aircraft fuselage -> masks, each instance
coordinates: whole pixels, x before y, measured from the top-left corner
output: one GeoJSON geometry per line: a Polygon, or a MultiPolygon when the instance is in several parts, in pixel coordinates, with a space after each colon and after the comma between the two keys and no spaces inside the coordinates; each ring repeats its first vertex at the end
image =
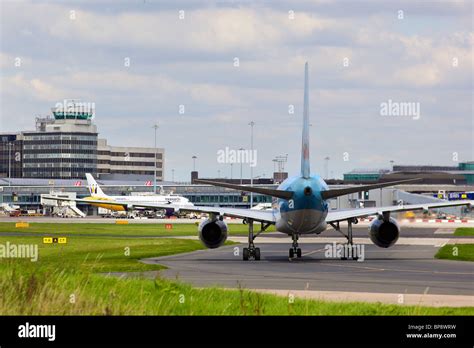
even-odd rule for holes
{"type": "Polygon", "coordinates": [[[306,234],[319,233],[325,230],[327,226],[325,221],[328,211],[328,205],[326,201],[321,198],[321,191],[327,190],[328,186],[321,177],[314,175],[307,178],[297,176],[289,178],[280,184],[278,190],[294,191],[294,195],[291,200],[278,199],[277,203],[278,205],[275,212],[277,215],[276,229],[281,232],[289,234],[306,234]]]}

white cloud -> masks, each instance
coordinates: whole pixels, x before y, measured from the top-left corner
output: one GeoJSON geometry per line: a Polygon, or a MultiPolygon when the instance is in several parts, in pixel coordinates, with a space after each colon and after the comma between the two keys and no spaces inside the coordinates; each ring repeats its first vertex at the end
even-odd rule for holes
{"type": "Polygon", "coordinates": [[[31,124],[36,113],[48,110],[56,101],[71,97],[97,102],[99,130],[115,144],[150,145],[143,135],[152,119],[161,122],[160,142],[167,148],[168,157],[175,159],[177,174],[180,165],[187,170],[191,152],[201,152],[200,163],[205,163],[204,154],[215,154],[214,148],[225,143],[245,146],[249,141],[248,121],[253,119],[258,123],[256,142],[265,157],[289,152],[289,164],[297,161],[303,82],[303,65],[307,60],[310,64],[312,133],[317,151],[312,151],[312,157],[334,156],[333,165],[346,169],[347,163],[336,164],[342,150],[358,151],[359,158],[352,156],[351,168],[371,149],[373,166],[383,163],[385,154],[400,148],[400,155],[421,142],[431,149],[412,160],[439,162],[436,149],[440,147],[466,148],[466,137],[455,136],[473,127],[466,119],[472,116],[472,69],[474,38],[467,3],[438,5],[428,10],[416,1],[402,2],[408,18],[403,23],[396,20],[395,5],[363,2],[363,6],[342,6],[340,2],[294,4],[295,20],[287,18],[290,5],[267,2],[254,5],[244,3],[239,7],[192,6],[185,13],[185,20],[178,20],[178,11],[160,7],[160,2],[123,4],[120,11],[110,2],[111,12],[96,6],[91,2],[80,1],[73,4],[17,2],[2,2],[2,51],[0,55],[2,113],[18,115],[7,126],[19,130],[26,121],[31,124]],[[422,102],[422,117],[419,123],[383,120],[376,114],[379,103],[388,99],[422,102]],[[460,127],[447,136],[446,144],[439,144],[440,130],[447,118],[456,119],[460,127]],[[396,132],[402,140],[396,144],[386,141],[385,133],[396,132]],[[20,69],[13,67],[13,59],[20,55],[24,63],[20,69]],[[178,104],[186,104],[186,115],[177,115],[178,104]],[[421,133],[436,134],[437,138],[417,139],[421,133]],[[232,67],[233,57],[240,57],[240,68],[232,67]],[[295,115],[288,115],[288,104],[295,104],[295,115]],[[131,57],[131,67],[123,67],[124,57],[131,57]],[[342,67],[344,56],[350,59],[349,67],[342,67]],[[182,138],[180,149],[174,145],[177,136],[182,138]],[[76,20],[70,20],[70,10],[75,10],[76,20]],[[369,137],[359,136],[360,132],[371,132],[369,137]],[[453,57],[458,59],[458,67],[453,67],[453,57]],[[132,116],[135,127],[128,127],[132,116]],[[273,139],[297,139],[288,142],[273,139]],[[207,141],[195,141],[200,136],[207,141]]]}
{"type": "Polygon", "coordinates": [[[198,84],[190,87],[190,93],[192,98],[197,102],[204,103],[210,105],[225,105],[229,107],[235,107],[244,105],[243,101],[239,97],[237,94],[233,93],[232,89],[227,87],[213,84],[198,84]]]}
{"type": "Polygon", "coordinates": [[[21,97],[29,96],[41,101],[55,102],[67,97],[67,92],[59,89],[52,85],[40,79],[36,78],[28,79],[21,73],[19,73],[2,80],[2,85],[3,93],[5,93],[12,96],[21,97]]]}

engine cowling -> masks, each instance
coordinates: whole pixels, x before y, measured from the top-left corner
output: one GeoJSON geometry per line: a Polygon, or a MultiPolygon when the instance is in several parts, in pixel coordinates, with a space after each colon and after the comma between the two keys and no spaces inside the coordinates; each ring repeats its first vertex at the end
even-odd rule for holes
{"type": "Polygon", "coordinates": [[[218,248],[224,244],[227,238],[228,232],[228,228],[226,224],[223,220],[213,220],[206,219],[201,222],[199,226],[199,237],[202,243],[208,248],[218,248]]]}
{"type": "Polygon", "coordinates": [[[400,229],[396,220],[390,217],[388,222],[381,219],[376,219],[370,224],[369,229],[369,236],[372,242],[376,245],[383,248],[387,248],[392,246],[398,241],[400,229]]]}

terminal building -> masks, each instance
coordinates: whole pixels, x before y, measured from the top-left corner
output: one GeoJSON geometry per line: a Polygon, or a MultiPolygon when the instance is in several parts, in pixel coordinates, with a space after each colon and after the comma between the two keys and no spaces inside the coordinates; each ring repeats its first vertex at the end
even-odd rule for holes
{"type": "Polygon", "coordinates": [[[95,107],[93,103],[86,103],[75,100],[66,100],[62,103],[58,103],[51,111],[51,116],[36,119],[36,130],[13,133],[0,133],[0,177],[9,178],[73,179],[83,179],[86,173],[91,173],[96,177],[113,179],[125,175],[132,178],[153,180],[156,170],[156,179],[161,182],[164,178],[164,149],[160,148],[132,147],[116,147],[107,144],[107,140],[98,138],[97,128],[93,121],[95,114],[95,107]]]}
{"type": "Polygon", "coordinates": [[[435,185],[460,185],[469,186],[474,185],[474,160],[467,162],[461,162],[456,166],[415,165],[395,165],[392,170],[386,169],[357,169],[345,174],[343,183],[348,184],[367,184],[417,178],[421,179],[416,184],[435,185]]]}
{"type": "Polygon", "coordinates": [[[19,178],[23,177],[23,140],[21,134],[11,133],[0,133],[0,178],[4,177],[19,178]]]}
{"type": "MultiPolygon", "coordinates": [[[[433,185],[410,183],[394,187],[379,189],[338,197],[329,201],[329,210],[393,205],[402,202],[406,204],[413,204],[438,201],[440,199],[465,199],[464,196],[467,192],[470,200],[474,192],[474,185],[433,185]],[[443,195],[439,196],[441,191],[443,195]]],[[[85,179],[53,179],[0,178],[0,205],[4,204],[20,206],[22,210],[30,209],[41,210],[41,194],[72,194],[78,198],[90,196],[85,179]]],[[[250,208],[250,193],[244,193],[235,190],[201,184],[183,183],[177,183],[162,181],[157,184],[166,192],[182,196],[189,199],[195,206],[203,205],[250,208]]],[[[154,191],[151,181],[142,181],[114,178],[116,179],[98,179],[97,181],[107,195],[133,195],[150,194],[154,191]]],[[[464,208],[445,208],[442,212],[451,213],[457,216],[473,216],[472,212],[464,208]]],[[[266,203],[274,203],[272,197],[253,193],[253,204],[266,203]]],[[[253,185],[268,188],[275,188],[279,185],[264,179],[255,179],[253,185]]],[[[78,204],[78,208],[88,215],[97,215],[97,209],[87,204],[78,204]]],[[[348,184],[341,183],[328,184],[333,188],[342,188],[348,184]]],[[[249,184],[250,179],[243,179],[243,184],[249,184]]]]}
{"type": "Polygon", "coordinates": [[[153,178],[156,163],[156,172],[157,180],[162,181],[164,177],[164,150],[151,148],[135,147],[121,147],[108,145],[106,139],[99,139],[97,153],[97,177],[101,179],[119,179],[130,178],[130,176],[134,176],[138,178],[153,178]]]}
{"type": "MultiPolygon", "coordinates": [[[[89,195],[84,173],[91,172],[108,195],[124,195],[153,193],[153,177],[155,173],[157,181],[164,190],[187,198],[196,205],[214,205],[243,208],[250,208],[250,194],[228,189],[206,185],[196,184],[195,180],[199,178],[198,172],[193,171],[189,183],[175,183],[164,180],[164,149],[156,148],[116,146],[108,144],[107,140],[100,137],[94,121],[94,106],[77,101],[65,101],[52,109],[51,116],[36,119],[36,130],[13,133],[0,133],[0,205],[17,205],[24,209],[42,210],[40,195],[61,192],[70,193],[81,199],[89,195]]],[[[396,165],[392,169],[354,170],[345,174],[343,180],[331,179],[326,181],[331,187],[342,187],[346,185],[365,184],[415,178],[422,178],[419,182],[345,196],[330,201],[330,209],[339,209],[397,204],[401,201],[408,203],[420,203],[439,198],[462,197],[474,194],[474,160],[453,166],[412,165],[408,166],[396,165]]],[[[288,175],[280,164],[271,178],[254,178],[253,184],[268,188],[276,188],[288,175]]],[[[210,178],[215,181],[223,181],[246,185],[250,184],[249,178],[210,178]]],[[[273,203],[272,197],[257,194],[253,194],[253,204],[273,203]]],[[[85,205],[77,206],[89,215],[97,212],[95,208],[85,205]]]]}

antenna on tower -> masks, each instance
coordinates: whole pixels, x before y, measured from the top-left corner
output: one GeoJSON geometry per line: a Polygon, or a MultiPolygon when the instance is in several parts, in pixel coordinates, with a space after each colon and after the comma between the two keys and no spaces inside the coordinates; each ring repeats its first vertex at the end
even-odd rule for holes
{"type": "Polygon", "coordinates": [[[287,173],[285,173],[284,168],[285,170],[285,165],[287,162],[288,154],[284,154],[286,155],[281,155],[277,156],[272,160],[274,163],[274,182],[276,183],[280,183],[287,178],[287,173]]]}

